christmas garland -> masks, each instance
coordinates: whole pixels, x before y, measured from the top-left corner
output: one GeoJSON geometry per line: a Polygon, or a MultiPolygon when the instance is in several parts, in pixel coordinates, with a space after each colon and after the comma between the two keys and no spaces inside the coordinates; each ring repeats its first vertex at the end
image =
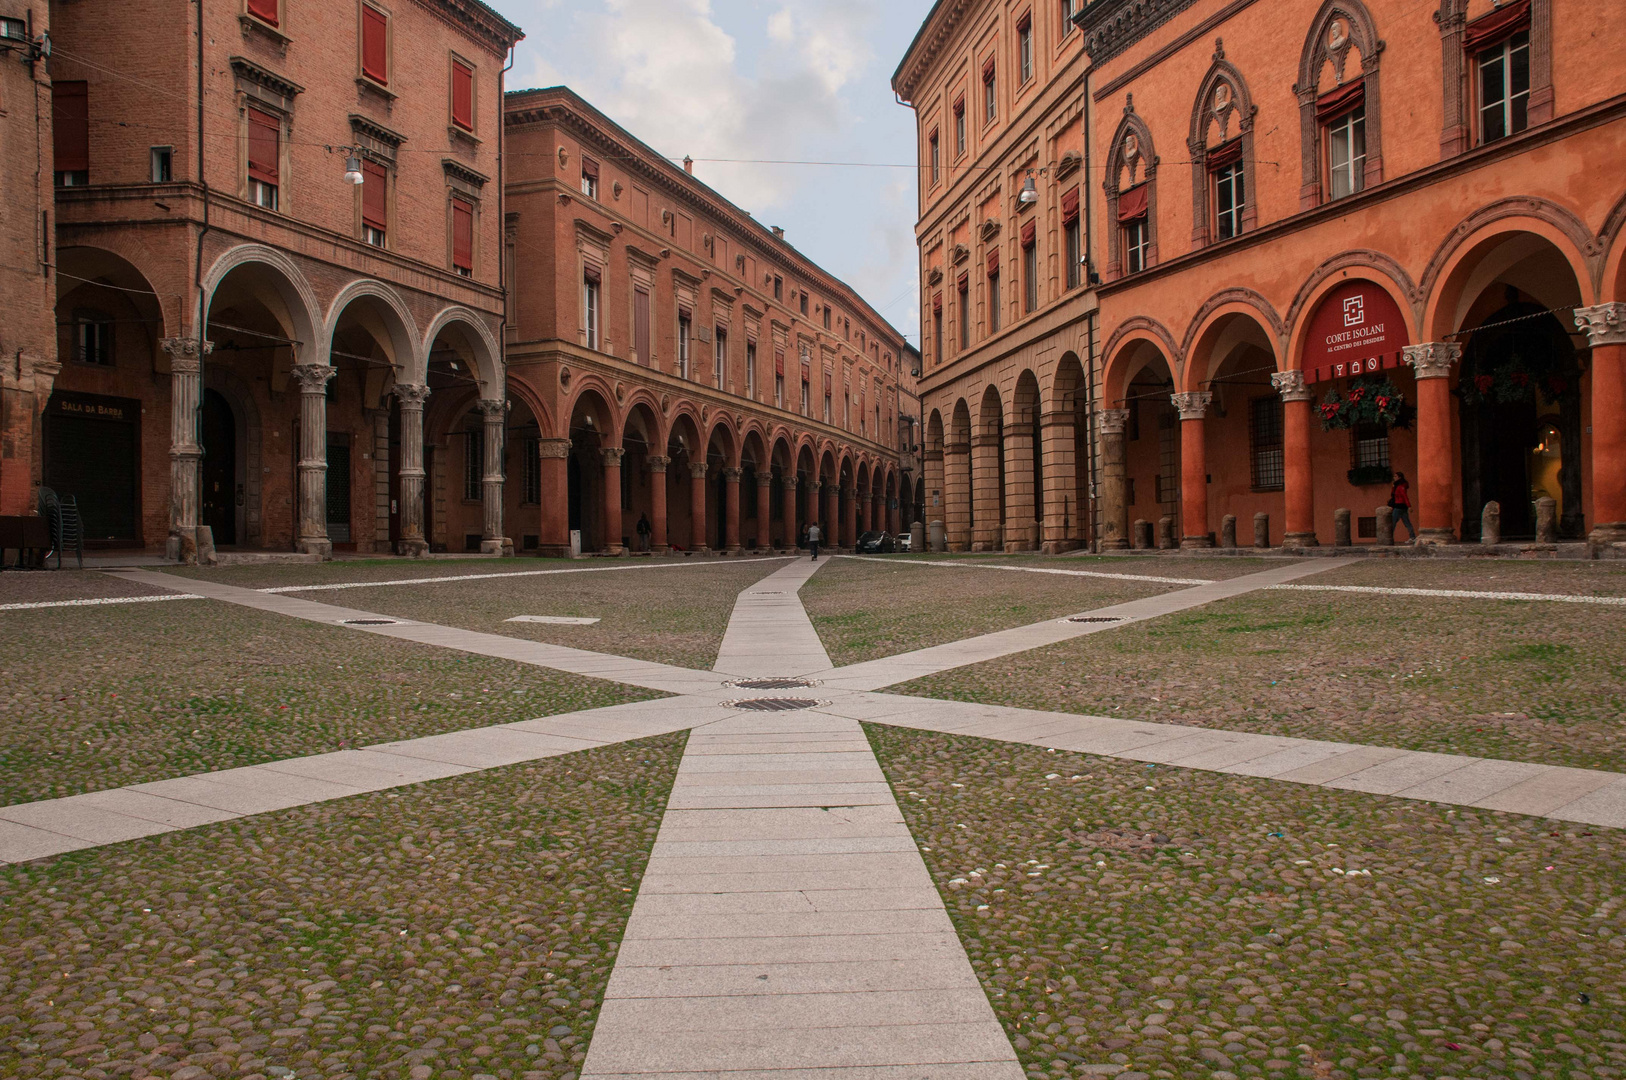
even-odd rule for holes
{"type": "Polygon", "coordinates": [[[1387,376],[1370,375],[1353,378],[1346,392],[1341,393],[1335,386],[1318,408],[1324,430],[1340,430],[1367,425],[1374,425],[1386,428],[1409,428],[1416,413],[1415,407],[1408,402],[1403,394],[1387,376]]]}
{"type": "Polygon", "coordinates": [[[1538,393],[1548,404],[1555,404],[1573,389],[1575,384],[1560,371],[1533,372],[1521,356],[1514,352],[1506,363],[1487,371],[1467,371],[1459,382],[1458,393],[1463,400],[1471,404],[1494,403],[1510,403],[1535,400],[1538,393]]]}

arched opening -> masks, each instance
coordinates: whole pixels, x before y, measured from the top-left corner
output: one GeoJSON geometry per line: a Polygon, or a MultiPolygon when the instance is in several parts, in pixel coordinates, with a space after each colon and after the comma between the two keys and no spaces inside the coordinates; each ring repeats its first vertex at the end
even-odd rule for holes
{"type": "Polygon", "coordinates": [[[670,462],[667,468],[668,542],[674,550],[684,551],[699,550],[706,545],[705,485],[706,457],[695,417],[686,411],[678,414],[669,430],[666,454],[670,462]]]}
{"type": "Polygon", "coordinates": [[[569,421],[570,452],[567,462],[567,481],[568,529],[580,533],[581,550],[585,552],[603,552],[620,543],[619,529],[614,537],[606,531],[605,474],[603,449],[615,445],[613,415],[604,399],[591,389],[577,394],[569,421]]]}
{"type": "Polygon", "coordinates": [[[1044,452],[1040,421],[1040,400],[1038,382],[1031,370],[1023,370],[1017,380],[1012,402],[1012,427],[1004,434],[1006,476],[1009,485],[1006,490],[1008,510],[1004,546],[1007,551],[1030,551],[1039,548],[1046,495],[1044,452]]]}
{"type": "Polygon", "coordinates": [[[237,544],[237,510],[236,495],[240,475],[237,463],[237,425],[235,416],[224,395],[212,388],[203,391],[200,441],[203,448],[201,471],[200,523],[210,528],[217,548],[237,544]]]}
{"type": "Polygon", "coordinates": [[[415,362],[412,334],[399,311],[381,295],[365,292],[344,303],[333,322],[328,341],[329,364],[336,370],[328,389],[328,460],[326,512],[329,538],[337,550],[392,551],[399,538],[401,405],[392,392],[397,381],[404,381],[415,362]],[[374,493],[383,486],[396,512],[380,506],[374,493]]]}
{"type": "Polygon", "coordinates": [[[1044,489],[1038,504],[1044,527],[1042,535],[1044,550],[1051,552],[1073,550],[1091,538],[1094,510],[1089,498],[1092,455],[1088,415],[1089,395],[1083,367],[1077,355],[1069,351],[1063,355],[1056,367],[1051,408],[1057,419],[1071,429],[1052,432],[1048,446],[1040,442],[1041,457],[1050,457],[1049,475],[1039,477],[1044,489]]]}
{"type": "Polygon", "coordinates": [[[1141,339],[1128,345],[1118,361],[1126,371],[1119,407],[1125,411],[1123,439],[1124,451],[1124,513],[1130,525],[1128,538],[1131,547],[1155,546],[1160,542],[1159,519],[1171,518],[1173,537],[1181,536],[1179,519],[1181,467],[1179,417],[1171,398],[1175,385],[1168,361],[1151,343],[1141,339]],[[1153,526],[1150,539],[1132,523],[1145,520],[1153,526]]]}
{"type": "MultiPolygon", "coordinates": [[[[543,475],[542,450],[543,429],[541,421],[523,395],[510,392],[507,422],[508,437],[505,452],[505,509],[504,520],[511,523],[516,552],[538,554],[542,549],[543,475]]],[[[398,534],[398,515],[391,515],[392,538],[398,534]]],[[[392,460],[396,449],[392,441],[392,460]]],[[[397,470],[392,463],[392,474],[397,470]]]]}
{"type": "Polygon", "coordinates": [[[973,498],[972,477],[972,425],[970,408],[965,399],[958,399],[952,412],[944,444],[944,516],[948,550],[959,552],[971,550],[978,514],[973,498]]]}
{"type": "MultiPolygon", "coordinates": [[[[1206,469],[1208,474],[1207,523],[1188,523],[1186,530],[1190,534],[1219,533],[1223,516],[1234,515],[1244,543],[1252,543],[1254,514],[1269,513],[1273,531],[1284,528],[1282,507],[1285,482],[1285,413],[1282,398],[1270,379],[1278,368],[1270,337],[1261,323],[1246,313],[1236,312],[1216,318],[1193,345],[1191,356],[1195,371],[1206,375],[1198,388],[1212,395],[1203,420],[1206,469]]],[[[1343,462],[1333,449],[1334,467],[1343,462]]]]}
{"type": "Polygon", "coordinates": [[[655,505],[654,484],[666,484],[665,473],[650,470],[650,458],[659,456],[664,445],[658,419],[652,407],[646,401],[638,401],[630,409],[624,424],[622,436],[623,454],[620,473],[623,515],[622,530],[624,541],[632,551],[643,553],[650,551],[654,529],[655,505]]]}

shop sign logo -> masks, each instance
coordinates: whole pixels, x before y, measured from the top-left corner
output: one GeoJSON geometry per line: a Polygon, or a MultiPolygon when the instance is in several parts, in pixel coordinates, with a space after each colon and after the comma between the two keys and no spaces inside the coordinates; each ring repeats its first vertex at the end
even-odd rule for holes
{"type": "Polygon", "coordinates": [[[1364,304],[1364,296],[1356,295],[1343,300],[1343,326],[1352,327],[1361,325],[1365,323],[1364,304]]]}

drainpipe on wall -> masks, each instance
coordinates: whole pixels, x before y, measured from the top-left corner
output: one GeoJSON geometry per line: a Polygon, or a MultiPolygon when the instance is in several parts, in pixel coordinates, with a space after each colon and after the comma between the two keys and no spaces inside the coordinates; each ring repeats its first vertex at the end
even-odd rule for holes
{"type": "Polygon", "coordinates": [[[197,423],[201,423],[203,367],[205,362],[206,344],[207,298],[202,277],[203,242],[210,229],[210,192],[205,169],[205,102],[205,30],[203,0],[195,0],[197,11],[196,89],[197,95],[197,120],[196,124],[198,180],[202,194],[203,219],[198,233],[195,257],[195,280],[198,297],[196,324],[198,345],[200,390],[197,423]]]}
{"type": "MultiPolygon", "coordinates": [[[[1098,488],[1097,422],[1099,407],[1096,384],[1096,334],[1098,309],[1087,316],[1087,394],[1088,400],[1086,425],[1088,444],[1088,493],[1090,501],[1090,549],[1098,554],[1100,550],[1100,526],[1098,488]]],[[[1083,187],[1084,193],[1085,265],[1083,269],[1086,287],[1093,288],[1090,279],[1093,273],[1093,194],[1088,166],[1094,150],[1091,138],[1093,108],[1092,81],[1090,73],[1085,73],[1083,127],[1085,162],[1083,187]]]]}

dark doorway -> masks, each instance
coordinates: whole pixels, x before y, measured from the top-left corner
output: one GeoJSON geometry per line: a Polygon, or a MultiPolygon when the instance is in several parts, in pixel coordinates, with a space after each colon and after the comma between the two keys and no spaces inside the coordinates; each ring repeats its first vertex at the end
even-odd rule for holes
{"type": "Polygon", "coordinates": [[[573,454],[567,460],[568,497],[568,526],[571,531],[582,531],[582,550],[589,550],[589,542],[584,525],[582,509],[583,505],[583,477],[579,458],[573,454]]]}
{"type": "Polygon", "coordinates": [[[58,391],[49,400],[44,420],[43,482],[60,496],[75,496],[88,543],[110,545],[139,543],[139,401],[58,391]]]}
{"type": "Polygon", "coordinates": [[[349,432],[331,432],[327,434],[328,446],[326,483],[326,515],[329,540],[335,544],[352,544],[351,515],[351,450],[349,432]]]}
{"type": "Polygon", "coordinates": [[[201,523],[210,528],[216,546],[237,544],[236,518],[237,492],[236,438],[235,417],[223,394],[207,388],[204,392],[201,414],[201,440],[203,451],[201,470],[201,523]]]}
{"type": "Polygon", "coordinates": [[[388,522],[390,551],[396,553],[401,536],[400,501],[401,440],[400,435],[401,419],[398,399],[392,397],[388,433],[389,449],[388,472],[389,511],[388,522]]]}

